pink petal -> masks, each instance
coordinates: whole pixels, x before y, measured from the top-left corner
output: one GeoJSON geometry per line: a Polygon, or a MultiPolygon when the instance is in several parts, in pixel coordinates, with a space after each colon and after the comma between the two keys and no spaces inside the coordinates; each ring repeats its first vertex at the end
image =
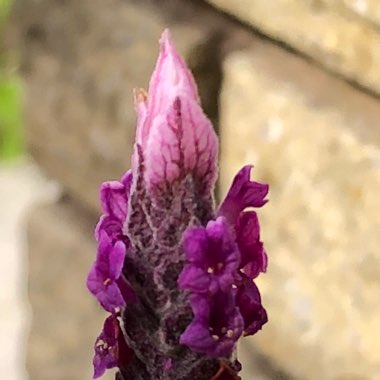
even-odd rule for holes
{"type": "Polygon", "coordinates": [[[165,30],[160,41],[160,51],[156,66],[150,82],[148,97],[141,91],[135,93],[135,100],[138,117],[135,150],[132,161],[132,165],[134,173],[138,172],[137,146],[140,146],[144,160],[145,174],[144,178],[148,189],[163,183],[170,183],[191,173],[201,191],[206,192],[213,188],[217,169],[216,165],[218,146],[217,138],[211,123],[203,112],[200,104],[196,86],[192,75],[181,56],[177,52],[171,40],[169,32],[165,30]]]}
{"type": "Polygon", "coordinates": [[[210,121],[206,117],[198,103],[193,99],[184,95],[178,95],[166,108],[163,113],[159,114],[153,119],[145,150],[146,168],[145,180],[149,187],[155,186],[166,181],[171,183],[182,176],[192,173],[202,185],[205,193],[214,186],[217,168],[216,164],[218,147],[218,142],[210,121]]]}

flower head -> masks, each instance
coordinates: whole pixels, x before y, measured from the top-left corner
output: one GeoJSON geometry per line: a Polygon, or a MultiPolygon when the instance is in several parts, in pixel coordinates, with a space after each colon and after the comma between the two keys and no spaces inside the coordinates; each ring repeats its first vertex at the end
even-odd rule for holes
{"type": "Polygon", "coordinates": [[[108,368],[118,366],[117,379],[158,379],[195,378],[199,380],[239,380],[237,373],[242,369],[235,355],[237,342],[242,336],[255,334],[268,319],[261,302],[261,297],[254,280],[267,266],[267,256],[260,238],[260,227],[256,212],[245,209],[265,205],[269,186],[250,180],[251,165],[244,166],[235,177],[226,198],[219,207],[215,208],[213,194],[217,173],[218,140],[211,124],[202,110],[194,78],[172,43],[169,32],[165,31],[161,37],[159,56],[147,91],[135,90],[135,106],[137,114],[137,129],[131,168],[120,181],[105,182],[101,187],[100,196],[103,213],[97,226],[95,235],[98,241],[98,253],[87,279],[88,288],[111,315],[106,319],[103,330],[95,343],[94,376],[98,377],[108,368]]]}

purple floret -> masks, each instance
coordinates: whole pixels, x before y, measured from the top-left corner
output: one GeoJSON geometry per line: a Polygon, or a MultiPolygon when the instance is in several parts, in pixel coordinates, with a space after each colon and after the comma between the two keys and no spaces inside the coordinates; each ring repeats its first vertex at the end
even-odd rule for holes
{"type": "Polygon", "coordinates": [[[250,180],[250,173],[253,166],[251,165],[246,165],[236,175],[224,201],[219,208],[218,215],[226,216],[225,217],[231,225],[235,224],[240,214],[245,208],[252,207],[262,207],[267,201],[265,198],[269,191],[269,187],[267,184],[263,184],[256,182],[250,180]]]}
{"type": "Polygon", "coordinates": [[[263,244],[260,240],[260,227],[256,212],[252,211],[242,212],[239,217],[236,226],[236,238],[240,253],[241,253],[241,260],[240,267],[246,275],[252,279],[256,278],[260,272],[265,272],[267,267],[267,256],[263,244]]]}
{"type": "Polygon", "coordinates": [[[241,314],[244,320],[244,336],[252,335],[259,331],[262,327],[268,320],[266,311],[262,305],[261,301],[261,297],[258,289],[254,282],[244,275],[242,275],[241,282],[240,286],[239,286],[236,298],[236,302],[239,308],[241,314]]]}
{"type": "Polygon", "coordinates": [[[100,234],[97,258],[90,271],[87,280],[87,286],[90,291],[98,300],[104,309],[110,312],[114,312],[116,308],[125,307],[127,301],[131,301],[133,292],[128,286],[125,280],[121,277],[121,273],[126,255],[126,248],[123,242],[117,241],[113,246],[111,238],[103,230],[100,234]]]}
{"type": "Polygon", "coordinates": [[[99,240],[101,231],[105,231],[112,240],[114,242],[118,240],[122,240],[128,245],[128,240],[123,231],[124,224],[127,218],[128,206],[128,200],[132,182],[132,173],[129,169],[125,174],[120,181],[113,181],[105,182],[101,185],[100,194],[100,198],[102,210],[104,213],[100,218],[95,230],[95,235],[98,241],[99,240]]]}
{"type": "Polygon", "coordinates": [[[103,375],[106,370],[118,366],[119,362],[126,363],[132,358],[133,354],[132,350],[126,344],[120,328],[119,321],[115,315],[111,315],[104,321],[103,329],[97,339],[94,346],[95,354],[93,360],[94,373],[93,378],[97,378],[103,375]]]}
{"type": "Polygon", "coordinates": [[[248,207],[260,207],[266,203],[265,197],[268,191],[268,186],[250,180],[251,166],[247,165],[241,169],[235,177],[225,200],[219,209],[217,221],[209,221],[206,227],[193,227],[186,230],[183,236],[183,248],[187,263],[180,274],[178,281],[180,288],[189,290],[192,309],[194,316],[192,321],[181,336],[180,342],[197,352],[202,352],[214,357],[231,355],[238,340],[243,330],[245,335],[251,335],[258,331],[267,320],[267,314],[261,303],[261,298],[258,290],[253,281],[260,273],[266,271],[267,263],[267,256],[260,238],[260,228],[257,215],[254,211],[243,211],[248,207]]]}
{"type": "Polygon", "coordinates": [[[209,295],[194,294],[190,296],[190,300],[194,316],[193,320],[181,336],[180,343],[186,345],[196,352],[206,353],[209,356],[217,358],[230,356],[234,349],[237,341],[242,334],[244,326],[244,322],[239,310],[235,305],[235,292],[233,291],[227,293],[220,291],[215,294],[209,295]]]}
{"type": "Polygon", "coordinates": [[[180,275],[178,281],[180,288],[202,293],[205,292],[216,293],[218,289],[229,290],[234,280],[234,276],[240,261],[240,255],[236,243],[232,240],[229,228],[223,217],[219,217],[216,221],[209,221],[206,227],[197,227],[188,229],[184,234],[183,245],[185,255],[189,264],[186,265],[180,275]]]}

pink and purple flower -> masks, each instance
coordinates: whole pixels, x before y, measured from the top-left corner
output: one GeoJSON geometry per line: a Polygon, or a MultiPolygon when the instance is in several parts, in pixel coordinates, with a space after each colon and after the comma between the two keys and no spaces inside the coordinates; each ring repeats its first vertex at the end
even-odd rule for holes
{"type": "Polygon", "coordinates": [[[262,207],[267,201],[268,185],[250,180],[251,165],[244,166],[235,177],[224,201],[216,209],[213,194],[217,173],[218,140],[210,122],[202,109],[194,80],[184,61],[175,49],[167,30],[161,36],[159,57],[149,85],[149,91],[137,90],[135,96],[137,123],[135,143],[130,170],[118,181],[105,182],[101,187],[100,196],[103,213],[96,228],[95,235],[98,242],[98,254],[87,278],[87,286],[105,310],[110,313],[95,344],[94,377],[100,377],[107,368],[118,367],[117,379],[214,380],[239,380],[240,364],[233,357],[239,337],[255,334],[267,321],[267,313],[262,305],[260,293],[254,281],[267,267],[267,255],[260,237],[260,228],[257,213],[251,209],[262,207]]]}

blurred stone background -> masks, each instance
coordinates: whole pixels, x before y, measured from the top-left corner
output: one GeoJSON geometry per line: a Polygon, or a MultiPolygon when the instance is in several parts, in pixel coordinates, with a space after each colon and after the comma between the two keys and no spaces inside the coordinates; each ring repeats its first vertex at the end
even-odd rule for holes
{"type": "MultiPolygon", "coordinates": [[[[101,325],[104,314],[88,294],[84,285],[87,272],[95,253],[92,231],[98,215],[98,187],[102,181],[119,178],[128,166],[135,126],[132,93],[133,87],[146,87],[157,55],[157,40],[164,27],[170,27],[177,45],[195,74],[206,111],[215,124],[221,140],[221,166],[220,195],[224,194],[235,172],[245,163],[254,163],[254,177],[271,184],[270,203],[260,212],[264,238],[270,257],[269,271],[259,280],[270,321],[261,332],[245,341],[240,349],[244,364],[243,380],[380,380],[380,374],[380,135],[380,0],[138,0],[14,0],[0,51],[11,51],[11,63],[17,66],[23,88],[25,143],[28,156],[49,180],[55,181],[60,190],[52,195],[36,167],[22,161],[21,168],[7,165],[0,179],[0,190],[13,193],[13,197],[1,196],[1,230],[10,223],[26,233],[28,254],[10,262],[3,258],[17,254],[7,246],[1,250],[4,266],[24,268],[9,285],[18,289],[16,308],[25,322],[19,327],[16,317],[12,322],[19,334],[30,324],[26,348],[26,365],[22,356],[24,339],[18,340],[19,348],[9,352],[5,337],[0,352],[0,361],[14,362],[18,371],[1,374],[7,380],[26,379],[25,367],[31,380],[83,380],[91,377],[92,343],[101,325]],[[28,201],[16,203],[27,206],[38,196],[48,200],[36,202],[23,217],[24,229],[5,215],[12,215],[11,200],[18,196],[15,187],[28,201]],[[30,315],[22,290],[27,287],[30,315]]],[[[1,300],[1,319],[7,316],[9,292],[1,300]]],[[[2,233],[13,247],[21,238],[2,233]]],[[[0,123],[0,136],[4,141],[6,129],[0,123]]]]}

